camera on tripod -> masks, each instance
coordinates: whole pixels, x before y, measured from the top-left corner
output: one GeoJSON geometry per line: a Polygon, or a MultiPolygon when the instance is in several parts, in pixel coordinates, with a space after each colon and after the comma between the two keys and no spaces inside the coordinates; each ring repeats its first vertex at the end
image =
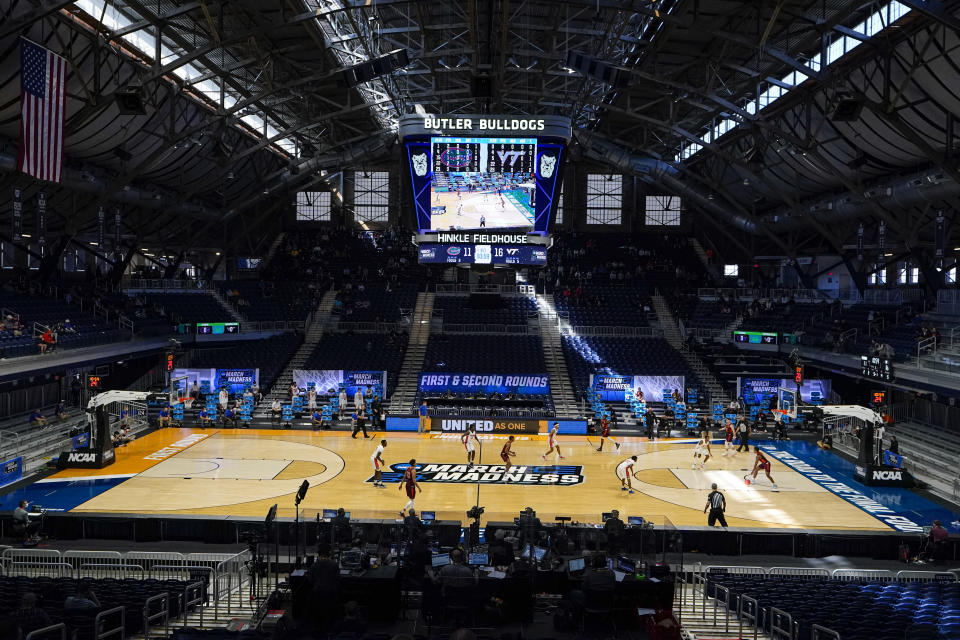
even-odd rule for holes
{"type": "Polygon", "coordinates": [[[467,517],[478,521],[485,511],[484,507],[478,505],[473,507],[465,513],[467,517]]]}

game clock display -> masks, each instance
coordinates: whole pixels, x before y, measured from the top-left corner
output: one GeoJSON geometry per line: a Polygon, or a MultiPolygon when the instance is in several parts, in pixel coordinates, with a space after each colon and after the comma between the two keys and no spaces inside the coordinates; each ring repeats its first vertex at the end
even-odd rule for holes
{"type": "Polygon", "coordinates": [[[545,266],[547,262],[547,250],[546,246],[529,245],[461,244],[420,244],[419,249],[419,262],[429,264],[462,264],[485,264],[545,266]]]}
{"type": "Polygon", "coordinates": [[[733,331],[733,337],[735,342],[753,344],[775,345],[779,342],[777,333],[769,332],[745,331],[733,331]]]}
{"type": "Polygon", "coordinates": [[[891,381],[893,377],[892,364],[889,359],[876,356],[871,356],[863,355],[861,358],[861,375],[870,378],[885,381],[891,381]]]}

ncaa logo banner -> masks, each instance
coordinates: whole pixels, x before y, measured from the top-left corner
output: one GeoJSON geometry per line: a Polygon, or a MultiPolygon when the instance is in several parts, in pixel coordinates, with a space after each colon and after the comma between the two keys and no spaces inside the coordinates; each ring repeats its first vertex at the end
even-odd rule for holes
{"type": "MultiPolygon", "coordinates": [[[[585,482],[581,466],[568,465],[512,466],[509,473],[504,473],[504,465],[475,465],[471,467],[465,464],[443,463],[420,463],[416,465],[418,483],[473,484],[507,484],[533,486],[573,486],[585,482]]],[[[395,463],[381,474],[383,483],[400,482],[409,463],[395,463]]],[[[371,476],[365,482],[372,483],[375,477],[371,476]]]]}

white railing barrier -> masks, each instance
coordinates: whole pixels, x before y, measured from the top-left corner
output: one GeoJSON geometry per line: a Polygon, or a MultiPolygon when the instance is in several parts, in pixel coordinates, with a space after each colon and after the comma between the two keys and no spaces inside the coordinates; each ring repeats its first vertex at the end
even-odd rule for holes
{"type": "Polygon", "coordinates": [[[243,586],[249,585],[250,577],[248,564],[251,560],[250,550],[244,551],[224,559],[215,567],[218,582],[213,586],[213,594],[217,602],[225,601],[228,615],[232,612],[233,600],[233,594],[236,593],[237,605],[243,607],[242,596],[243,586]]]}
{"type": "Polygon", "coordinates": [[[59,551],[47,549],[16,549],[10,548],[4,550],[2,557],[7,575],[13,576],[18,575],[30,577],[50,576],[55,577],[72,577],[73,567],[68,563],[63,562],[59,551]]]}
{"type": "Polygon", "coordinates": [[[768,571],[768,575],[775,576],[815,578],[829,578],[831,574],[829,570],[821,568],[797,567],[771,567],[768,571]]]}
{"type": "Polygon", "coordinates": [[[61,640],[66,640],[67,634],[67,629],[65,623],[59,623],[32,631],[25,636],[24,640],[36,640],[42,636],[46,636],[55,632],[59,634],[61,640]]]}
{"type": "Polygon", "coordinates": [[[169,621],[169,594],[166,592],[150,597],[144,602],[143,609],[143,638],[151,638],[151,629],[156,626],[162,626],[163,630],[163,636],[167,638],[170,634],[169,621]],[[155,602],[158,606],[152,606],[155,602]]]}
{"type": "Polygon", "coordinates": [[[738,603],[739,635],[742,640],[744,638],[743,633],[744,621],[748,622],[754,629],[753,636],[754,640],[757,640],[760,626],[759,617],[759,608],[757,600],[749,596],[744,595],[740,595],[738,603]]]}
{"type": "Polygon", "coordinates": [[[887,570],[846,569],[835,569],[832,574],[833,579],[844,581],[861,581],[865,580],[880,581],[892,581],[895,576],[891,571],[887,570]]]}
{"type": "Polygon", "coordinates": [[[145,575],[144,568],[138,565],[120,564],[83,563],[78,567],[76,567],[74,573],[77,578],[91,578],[95,579],[110,578],[122,579],[127,578],[144,579],[145,575]],[[140,575],[131,575],[131,572],[138,572],[140,575]]]}
{"type": "Polygon", "coordinates": [[[97,614],[94,620],[95,640],[101,640],[119,635],[120,640],[124,640],[126,632],[125,621],[125,606],[119,606],[108,610],[103,611],[97,614]],[[105,629],[105,622],[107,618],[119,612],[119,626],[105,629]]]}
{"type": "MultiPolygon", "coordinates": [[[[211,566],[183,564],[170,566],[164,565],[154,565],[151,569],[149,576],[152,578],[163,579],[195,580],[197,573],[207,573],[206,582],[196,581],[187,585],[184,595],[184,617],[186,614],[186,608],[189,600],[187,592],[196,587],[200,586],[200,593],[197,600],[190,600],[188,604],[204,604],[205,594],[210,598],[218,579],[215,568],[211,566]],[[209,588],[205,587],[209,583],[209,588]]],[[[214,618],[219,616],[219,601],[214,597],[214,618]]],[[[202,608],[201,610],[201,625],[202,623],[202,608]]]]}
{"type": "Polygon", "coordinates": [[[957,575],[951,572],[945,571],[941,572],[937,571],[923,571],[901,570],[896,573],[896,580],[907,582],[958,582],[957,575]]]}
{"type": "Polygon", "coordinates": [[[841,640],[839,633],[825,627],[815,624],[813,624],[811,628],[811,640],[841,640]]]}
{"type": "MultiPolygon", "coordinates": [[[[116,551],[80,551],[68,550],[61,553],[63,562],[70,564],[76,572],[83,563],[94,563],[98,564],[100,568],[105,569],[108,567],[123,564],[123,559],[121,553],[116,551]]],[[[104,575],[103,577],[113,577],[104,575]]]]}

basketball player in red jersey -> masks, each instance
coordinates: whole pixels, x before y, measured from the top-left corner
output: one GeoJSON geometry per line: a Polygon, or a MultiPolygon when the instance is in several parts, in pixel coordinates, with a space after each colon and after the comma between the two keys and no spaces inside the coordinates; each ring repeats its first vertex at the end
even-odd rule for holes
{"type": "Polygon", "coordinates": [[[733,442],[734,434],[734,430],[729,418],[727,418],[724,425],[725,443],[724,441],[725,449],[724,456],[727,457],[735,455],[733,442]]]}
{"type": "Polygon", "coordinates": [[[416,463],[415,459],[410,459],[409,467],[405,470],[399,485],[400,490],[405,488],[408,501],[400,513],[400,517],[403,518],[406,512],[414,508],[414,502],[417,491],[422,491],[416,479],[416,463]]]}
{"type": "Polygon", "coordinates": [[[558,432],[559,426],[559,422],[554,422],[553,426],[548,435],[548,442],[549,448],[547,452],[541,456],[544,461],[555,449],[560,460],[565,458],[561,454],[558,442],[556,437],[558,432]]]}
{"type": "Polygon", "coordinates": [[[617,452],[619,450],[621,445],[617,442],[609,435],[610,431],[610,423],[607,417],[603,416],[601,420],[601,426],[600,446],[596,450],[602,453],[604,441],[608,439],[615,444],[617,452]]]}
{"type": "Polygon", "coordinates": [[[756,458],[755,459],[755,464],[752,473],[752,480],[755,480],[760,470],[764,471],[766,476],[771,483],[773,491],[778,491],[778,487],[771,475],[770,471],[771,467],[771,463],[764,455],[758,447],[755,447],[756,458]]]}
{"type": "Polygon", "coordinates": [[[515,438],[512,434],[502,448],[500,456],[504,463],[504,475],[509,472],[512,465],[510,458],[517,455],[511,449],[512,445],[515,439],[515,438]]]}

